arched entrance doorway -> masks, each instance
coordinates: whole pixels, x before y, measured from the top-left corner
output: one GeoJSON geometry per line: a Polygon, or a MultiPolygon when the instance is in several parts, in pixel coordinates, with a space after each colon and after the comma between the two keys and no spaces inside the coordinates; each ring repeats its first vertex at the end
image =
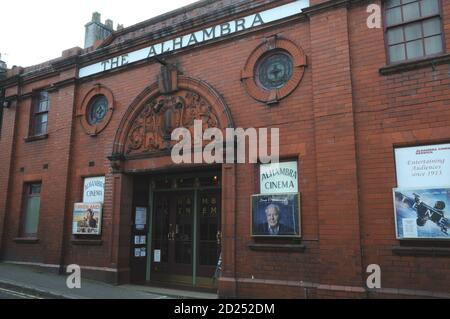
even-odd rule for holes
{"type": "MultiPolygon", "coordinates": [[[[234,125],[228,108],[219,94],[205,82],[183,76],[175,76],[169,85],[160,82],[153,84],[140,94],[130,106],[123,118],[116,135],[110,160],[115,173],[128,176],[132,199],[128,205],[121,204],[121,210],[131,210],[131,214],[121,214],[130,218],[127,222],[121,217],[120,225],[127,223],[132,226],[129,232],[129,251],[130,281],[140,283],[147,282],[165,286],[180,285],[198,288],[213,288],[217,285],[213,277],[222,245],[222,165],[184,164],[175,164],[170,157],[171,148],[176,143],[171,140],[171,133],[175,128],[184,127],[192,131],[195,120],[202,120],[203,129],[218,128],[223,130],[234,125]]],[[[127,235],[122,231],[122,238],[127,235]]]]}

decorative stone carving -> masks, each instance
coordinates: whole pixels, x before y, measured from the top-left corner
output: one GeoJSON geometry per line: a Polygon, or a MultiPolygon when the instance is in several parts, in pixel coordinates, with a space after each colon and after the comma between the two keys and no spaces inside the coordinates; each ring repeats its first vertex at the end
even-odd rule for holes
{"type": "Polygon", "coordinates": [[[142,110],[138,115],[131,126],[126,143],[125,148],[126,155],[133,155],[158,152],[170,149],[175,142],[171,141],[171,135],[174,129],[181,127],[185,127],[191,131],[192,136],[194,136],[193,126],[195,120],[203,120],[203,130],[213,127],[219,127],[218,117],[215,113],[212,107],[205,99],[195,92],[187,90],[181,90],[174,94],[164,95],[149,99],[145,104],[142,110]]]}
{"type": "Polygon", "coordinates": [[[207,82],[197,79],[177,74],[174,70],[166,69],[171,72],[170,80],[171,85],[162,87],[160,81],[156,81],[142,91],[130,105],[123,116],[115,135],[112,152],[109,158],[114,171],[123,170],[125,162],[130,159],[143,159],[170,155],[170,149],[176,142],[171,140],[171,135],[174,129],[181,127],[187,128],[191,133],[191,137],[195,138],[193,125],[195,120],[203,120],[203,130],[210,128],[217,128],[223,131],[228,127],[232,128],[234,125],[231,113],[222,96],[210,86],[207,82]]]}

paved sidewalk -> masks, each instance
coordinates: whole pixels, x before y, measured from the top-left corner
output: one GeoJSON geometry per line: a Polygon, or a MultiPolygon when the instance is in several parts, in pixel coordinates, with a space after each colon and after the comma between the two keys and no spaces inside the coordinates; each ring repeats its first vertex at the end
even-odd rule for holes
{"type": "Polygon", "coordinates": [[[66,285],[66,276],[50,273],[35,267],[19,265],[7,263],[0,263],[0,286],[21,288],[42,295],[47,295],[58,298],[79,299],[214,299],[218,297],[213,294],[195,292],[142,286],[128,285],[123,285],[117,286],[82,278],[80,289],[69,289],[66,285]]]}

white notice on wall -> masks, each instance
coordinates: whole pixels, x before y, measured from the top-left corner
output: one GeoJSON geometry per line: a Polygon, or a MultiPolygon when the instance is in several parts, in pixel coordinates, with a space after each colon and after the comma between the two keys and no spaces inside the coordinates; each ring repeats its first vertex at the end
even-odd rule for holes
{"type": "Polygon", "coordinates": [[[260,194],[291,193],[298,193],[298,176],[297,161],[292,161],[290,162],[282,162],[278,163],[264,164],[260,165],[260,194]]]}
{"type": "Polygon", "coordinates": [[[161,250],[154,250],[154,260],[152,261],[159,263],[161,262],[161,250]]]}
{"type": "Polygon", "coordinates": [[[441,144],[437,145],[433,145],[413,147],[399,148],[395,149],[395,154],[397,178],[397,187],[402,188],[440,187],[450,185],[450,144],[441,144]]]}
{"type": "Polygon", "coordinates": [[[141,249],[139,248],[135,248],[134,251],[134,256],[136,257],[140,257],[141,255],[141,249]]]}
{"type": "Polygon", "coordinates": [[[414,218],[404,218],[403,220],[402,218],[403,228],[403,237],[406,238],[417,238],[418,236],[418,232],[416,219],[414,218]]]}
{"type": "Polygon", "coordinates": [[[83,199],[83,203],[103,203],[104,201],[104,193],[105,177],[103,176],[98,176],[100,177],[95,177],[85,178],[84,180],[83,199]]]}
{"type": "Polygon", "coordinates": [[[147,222],[147,208],[145,207],[136,207],[136,211],[135,220],[136,229],[140,230],[144,229],[147,222]]]}

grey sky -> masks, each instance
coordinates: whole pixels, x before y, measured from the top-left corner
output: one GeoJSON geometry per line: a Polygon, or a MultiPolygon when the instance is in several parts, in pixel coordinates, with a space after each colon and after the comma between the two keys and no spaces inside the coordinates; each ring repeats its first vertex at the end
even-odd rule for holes
{"type": "Polygon", "coordinates": [[[77,46],[84,47],[84,25],[91,20],[92,12],[97,11],[101,13],[102,23],[107,19],[113,20],[115,29],[118,22],[126,27],[189,4],[196,0],[162,0],[158,1],[142,0],[67,0],[60,1],[54,0],[2,0],[0,6],[0,11],[3,15],[0,19],[0,51],[3,60],[11,67],[15,65],[28,66],[44,62],[60,56],[63,50],[77,46]]]}

